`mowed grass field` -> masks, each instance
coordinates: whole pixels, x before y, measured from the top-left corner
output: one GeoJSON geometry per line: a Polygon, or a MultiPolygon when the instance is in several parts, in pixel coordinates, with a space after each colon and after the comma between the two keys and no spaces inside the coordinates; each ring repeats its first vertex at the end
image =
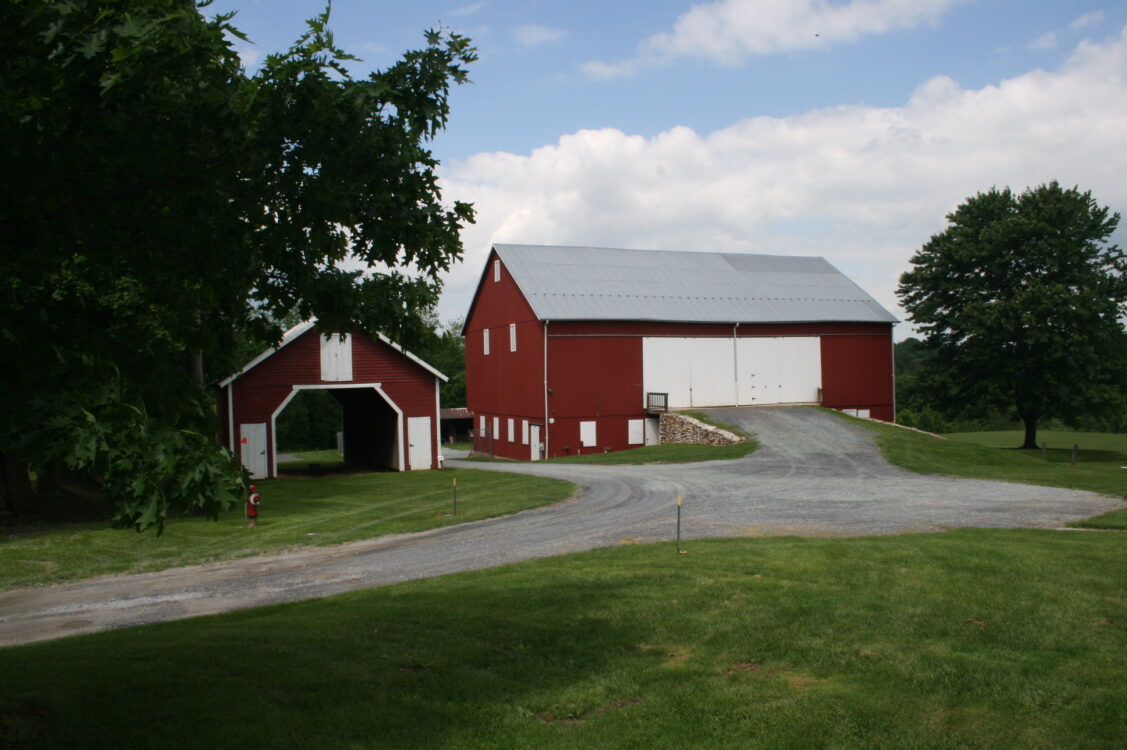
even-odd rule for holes
{"type": "Polygon", "coordinates": [[[197,516],[170,520],[162,535],[111,529],[107,523],[86,523],[44,528],[29,527],[21,533],[6,535],[0,543],[0,589],[60,582],[106,574],[147,572],[182,565],[243,557],[298,546],[325,545],[417,531],[502,515],[563,500],[574,494],[575,485],[563,481],[476,470],[449,470],[346,475],[312,478],[290,478],[257,482],[262,499],[258,527],[247,529],[242,507],[224,513],[216,523],[197,516]],[[453,515],[454,480],[457,484],[457,515],[453,515]]]}
{"type": "MultiPolygon", "coordinates": [[[[1048,441],[1047,461],[1039,451],[1018,450],[1023,438],[1017,431],[951,434],[940,438],[873,421],[838,415],[874,432],[883,454],[893,464],[918,473],[989,479],[1086,490],[1127,498],[1127,460],[1127,435],[1046,431],[1039,432],[1038,442],[1048,441]],[[1072,447],[1075,443],[1080,446],[1076,464],[1072,465],[1072,447]]],[[[1127,505],[1126,508],[1069,525],[1080,527],[1112,529],[1127,529],[1127,505]]]]}
{"type": "Polygon", "coordinates": [[[624,546],[266,608],[0,650],[0,744],[7,747],[314,748],[964,748],[1122,748],[1127,727],[1127,538],[1117,533],[1022,530],[965,530],[938,534],[845,539],[771,538],[687,542],[680,557],[670,544],[624,546]]]}

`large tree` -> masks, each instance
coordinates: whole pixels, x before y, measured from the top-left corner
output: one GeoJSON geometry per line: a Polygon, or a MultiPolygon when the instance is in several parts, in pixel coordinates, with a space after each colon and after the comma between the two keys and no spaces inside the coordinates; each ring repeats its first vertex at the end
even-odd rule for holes
{"type": "Polygon", "coordinates": [[[460,227],[474,217],[467,203],[443,204],[427,143],[447,122],[449,85],[466,80],[466,66],[476,58],[468,38],[427,31],[425,46],[361,80],[348,75],[351,57],[334,45],[325,11],[289,51],[269,56],[255,75],[247,75],[228,40],[239,33],[226,15],[210,18],[186,0],[10,0],[0,6],[0,124],[6,139],[0,195],[0,390],[3,394],[0,446],[10,505],[19,508],[26,465],[44,477],[59,465],[99,481],[123,526],[160,526],[170,508],[203,508],[213,515],[241,492],[237,464],[214,443],[215,425],[204,375],[219,376],[236,367],[240,342],[259,346],[279,340],[286,315],[316,316],[326,330],[340,327],[382,331],[394,337],[418,333],[419,314],[438,298],[438,274],[461,256],[460,227]]]}
{"type": "Polygon", "coordinates": [[[1072,418],[1123,402],[1127,372],[1127,334],[1123,325],[1127,304],[1127,262],[1122,251],[1107,241],[1118,225],[1120,215],[1098,205],[1090,193],[1051,182],[1015,195],[1008,189],[994,189],[971,197],[948,216],[948,229],[932,237],[912,258],[913,268],[901,276],[898,294],[910,318],[935,354],[928,367],[928,386],[936,392],[950,414],[965,415],[971,410],[996,407],[1013,409],[1025,425],[1024,448],[1035,448],[1038,420],[1049,417],[1072,418]]]}

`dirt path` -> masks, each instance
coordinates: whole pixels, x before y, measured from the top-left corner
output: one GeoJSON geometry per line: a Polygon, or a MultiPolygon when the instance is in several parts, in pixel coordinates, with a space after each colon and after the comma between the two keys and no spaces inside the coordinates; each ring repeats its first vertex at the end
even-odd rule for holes
{"type": "Polygon", "coordinates": [[[633,541],[669,540],[674,532],[674,496],[684,495],[683,533],[686,538],[791,534],[850,535],[942,530],[962,526],[1052,528],[1123,506],[1120,499],[1086,492],[1005,483],[920,476],[894,468],[883,460],[868,433],[816,409],[762,408],[717,410],[715,415],[757,434],[764,448],[740,460],[680,465],[618,466],[496,463],[487,468],[569,479],[580,484],[581,492],[574,500],[505,517],[420,533],[137,575],[108,577],[57,586],[0,592],[0,646],[309,598],[633,541]]]}

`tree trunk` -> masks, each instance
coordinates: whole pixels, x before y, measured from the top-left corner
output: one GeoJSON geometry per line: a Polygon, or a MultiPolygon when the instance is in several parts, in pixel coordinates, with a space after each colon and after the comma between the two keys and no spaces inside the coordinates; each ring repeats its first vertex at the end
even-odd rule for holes
{"type": "Polygon", "coordinates": [[[1037,449],[1036,437],[1038,417],[1036,413],[1029,412],[1021,414],[1025,429],[1025,436],[1023,445],[1020,447],[1023,449],[1037,449]]]}
{"type": "Polygon", "coordinates": [[[0,482],[3,486],[4,494],[8,508],[14,515],[25,515],[30,509],[33,501],[34,495],[28,474],[28,468],[27,464],[15,461],[8,453],[0,453],[0,482]]]}

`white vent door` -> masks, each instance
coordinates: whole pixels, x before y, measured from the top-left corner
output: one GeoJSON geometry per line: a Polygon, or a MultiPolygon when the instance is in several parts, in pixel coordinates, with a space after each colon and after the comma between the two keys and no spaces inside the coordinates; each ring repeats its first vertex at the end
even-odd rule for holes
{"type": "Polygon", "coordinates": [[[321,378],[322,382],[339,382],[352,380],[352,337],[340,333],[332,334],[329,338],[321,337],[320,342],[321,378]]]}

